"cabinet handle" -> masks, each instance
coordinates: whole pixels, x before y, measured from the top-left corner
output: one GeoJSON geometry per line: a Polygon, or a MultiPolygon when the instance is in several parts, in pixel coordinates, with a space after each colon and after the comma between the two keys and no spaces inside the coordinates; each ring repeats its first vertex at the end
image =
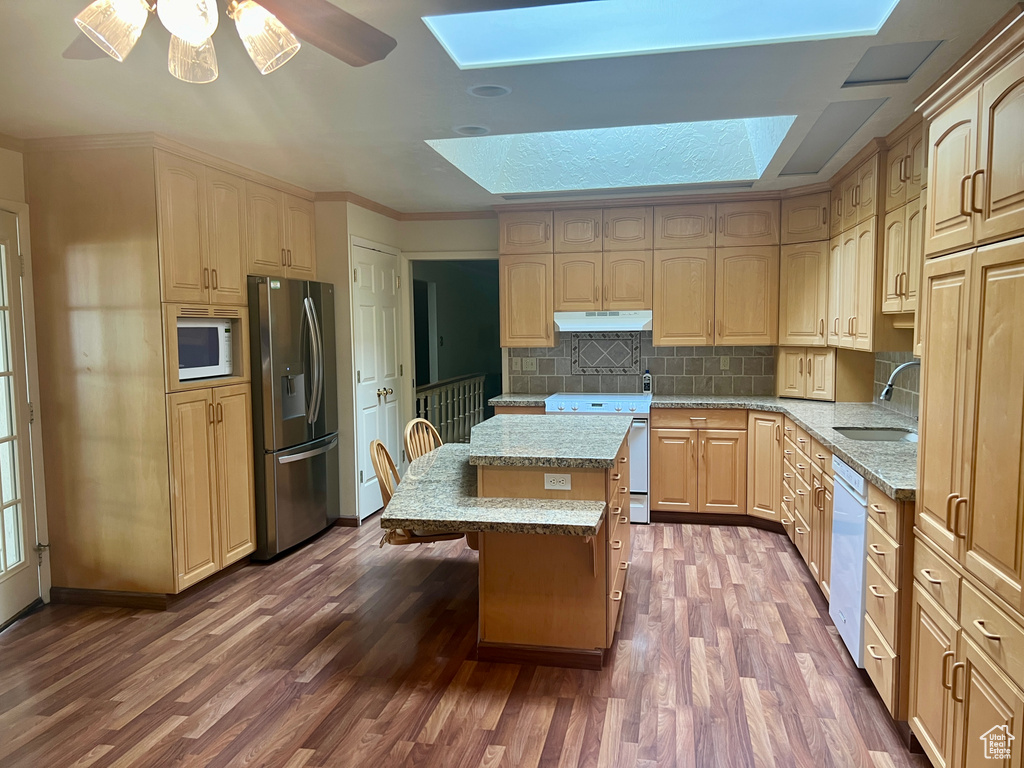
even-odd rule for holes
{"type": "Polygon", "coordinates": [[[287,249],[288,265],[289,267],[293,266],[293,260],[292,253],[291,249],[287,249]]]}
{"type": "Polygon", "coordinates": [[[877,544],[873,544],[869,546],[869,550],[874,554],[881,557],[885,557],[887,553],[883,550],[877,544]]]}
{"type": "Polygon", "coordinates": [[[708,322],[708,337],[713,337],[713,320],[709,319],[708,322]]]}
{"type": "Polygon", "coordinates": [[[982,168],[972,172],[970,179],[970,199],[971,201],[970,208],[972,212],[982,214],[984,213],[983,208],[976,205],[977,195],[977,187],[976,182],[977,178],[983,176],[985,170],[982,168]]]}
{"type": "Polygon", "coordinates": [[[615,540],[610,544],[610,548],[615,551],[621,550],[624,543],[620,540],[615,540]]]}
{"type": "Polygon", "coordinates": [[[886,595],[883,593],[881,593],[877,585],[869,585],[868,589],[871,594],[876,598],[885,599],[886,595]]]}
{"type": "Polygon", "coordinates": [[[943,584],[943,580],[935,578],[932,574],[932,570],[927,568],[923,568],[920,572],[924,579],[929,583],[935,585],[943,584]]]}
{"type": "Polygon", "coordinates": [[[616,473],[612,475],[612,481],[617,482],[621,477],[620,473],[616,473]]]}
{"type": "Polygon", "coordinates": [[[798,362],[798,373],[799,375],[803,375],[803,358],[801,357],[798,362]]]}
{"type": "Polygon", "coordinates": [[[955,651],[947,651],[943,653],[942,660],[942,685],[947,690],[951,690],[951,682],[949,682],[949,666],[946,661],[949,659],[955,658],[955,651]]]}
{"type": "Polygon", "coordinates": [[[839,336],[839,324],[840,320],[838,316],[834,319],[834,334],[832,335],[839,336]]]}
{"type": "Polygon", "coordinates": [[[996,642],[1001,641],[1001,636],[990,632],[986,629],[984,620],[980,619],[973,620],[974,625],[985,638],[991,641],[996,642]]]}
{"type": "Polygon", "coordinates": [[[792,451],[788,450],[784,450],[784,454],[788,456],[790,456],[792,455],[792,451]]]}
{"type": "Polygon", "coordinates": [[[606,240],[608,238],[609,226],[609,222],[604,222],[603,227],[603,235],[606,240]]]}
{"type": "Polygon", "coordinates": [[[792,479],[793,477],[793,475],[789,473],[783,473],[784,478],[788,480],[792,479]]]}
{"type": "Polygon", "coordinates": [[[628,522],[628,518],[625,516],[620,516],[619,518],[619,522],[620,524],[624,524],[628,522]]]}
{"type": "Polygon", "coordinates": [[[287,266],[286,255],[286,249],[282,248],[281,251],[281,263],[282,267],[286,267],[287,266]]]}
{"type": "Polygon", "coordinates": [[[965,217],[971,217],[971,211],[967,209],[966,194],[968,181],[971,179],[971,175],[967,175],[962,178],[960,186],[960,214],[965,217]]]}
{"type": "Polygon", "coordinates": [[[203,268],[203,289],[209,289],[210,285],[210,277],[208,268],[203,268]]]}
{"type": "Polygon", "coordinates": [[[701,456],[705,456],[706,454],[706,440],[702,438],[701,443],[701,456]]]}
{"type": "Polygon", "coordinates": [[[951,691],[953,699],[958,703],[963,703],[964,699],[962,695],[958,696],[957,693],[957,670],[963,670],[966,674],[966,666],[965,662],[956,662],[952,667],[952,672],[951,691]]]}
{"type": "Polygon", "coordinates": [[[946,501],[946,520],[945,522],[947,530],[953,532],[952,515],[952,504],[955,499],[958,498],[958,494],[954,492],[949,494],[946,501]]]}
{"type": "Polygon", "coordinates": [[[724,233],[724,216],[720,216],[719,219],[719,233],[724,233]]]}
{"type": "Polygon", "coordinates": [[[709,220],[708,224],[709,228],[709,233],[713,233],[714,231],[714,218],[713,216],[709,216],[709,220]]]}
{"type": "Polygon", "coordinates": [[[785,526],[791,525],[792,521],[791,520],[784,518],[782,518],[781,523],[785,526]]]}
{"type": "Polygon", "coordinates": [[[825,333],[825,319],[821,317],[819,325],[819,336],[824,339],[825,333]]]}
{"type": "Polygon", "coordinates": [[[804,496],[807,494],[802,490],[797,490],[796,493],[799,496],[804,496]]]}
{"type": "MultiPolygon", "coordinates": [[[[807,357],[807,372],[808,376],[810,376],[812,372],[812,361],[811,357],[807,357]]],[[[806,441],[802,441],[800,442],[804,442],[806,441]]]]}
{"type": "Polygon", "coordinates": [[[619,488],[620,493],[624,495],[628,494],[629,490],[627,486],[623,486],[619,488]]]}
{"type": "Polygon", "coordinates": [[[818,509],[824,511],[825,493],[825,487],[821,486],[818,491],[820,494],[820,500],[818,500],[817,505],[818,509]]]}
{"type": "Polygon", "coordinates": [[[545,223],[545,241],[551,241],[551,223],[545,223]]]}
{"type": "Polygon", "coordinates": [[[611,600],[615,602],[621,601],[623,592],[620,590],[616,590],[611,593],[611,600]]]}
{"type": "Polygon", "coordinates": [[[807,469],[806,465],[805,465],[801,463],[797,463],[796,467],[802,472],[807,469]]]}
{"type": "Polygon", "coordinates": [[[901,273],[897,273],[894,277],[894,296],[900,296],[900,277],[901,273]]]}
{"type": "Polygon", "coordinates": [[[961,533],[960,524],[960,517],[961,503],[966,507],[969,499],[959,496],[954,504],[954,523],[953,532],[955,536],[962,539],[966,539],[966,532],[961,533]]]}
{"type": "Polygon", "coordinates": [[[216,403],[216,415],[218,424],[223,422],[223,407],[221,403],[216,403]]]}
{"type": "Polygon", "coordinates": [[[723,324],[720,319],[717,323],[717,338],[720,339],[724,338],[722,328],[723,324]]]}
{"type": "Polygon", "coordinates": [[[823,218],[822,223],[825,227],[828,223],[828,211],[827,206],[823,206],[823,218]]]}
{"type": "Polygon", "coordinates": [[[208,404],[209,412],[209,423],[214,425],[215,421],[215,414],[214,403],[208,404]]]}
{"type": "Polygon", "coordinates": [[[777,442],[781,442],[781,425],[776,423],[775,428],[776,436],[776,440],[777,442]]]}
{"type": "Polygon", "coordinates": [[[787,495],[783,495],[783,498],[782,496],[783,501],[787,503],[791,503],[793,500],[793,498],[787,495]]]}
{"type": "Polygon", "coordinates": [[[605,303],[609,302],[608,301],[608,297],[609,289],[607,284],[605,284],[603,290],[603,298],[605,303]]]}
{"type": "Polygon", "coordinates": [[[870,507],[874,512],[883,516],[887,514],[886,510],[876,504],[871,504],[870,507]]]}
{"type": "Polygon", "coordinates": [[[691,416],[689,417],[691,421],[707,421],[707,417],[697,417],[691,416]]]}
{"type": "Polygon", "coordinates": [[[817,459],[823,461],[827,458],[824,454],[816,453],[815,455],[817,459]]]}
{"type": "Polygon", "coordinates": [[[219,283],[216,269],[212,269],[212,286],[215,291],[219,288],[219,283]]]}
{"type": "Polygon", "coordinates": [[[878,647],[874,645],[870,644],[866,646],[869,656],[874,659],[879,661],[884,659],[884,657],[875,653],[874,649],[878,647]]]}
{"type": "Polygon", "coordinates": [[[619,459],[620,463],[626,463],[627,461],[627,457],[624,456],[619,459]]]}
{"type": "Polygon", "coordinates": [[[796,534],[801,535],[801,536],[806,534],[806,530],[803,528],[798,526],[795,530],[796,534]]]}
{"type": "Polygon", "coordinates": [[[799,443],[804,444],[808,441],[807,440],[806,438],[799,438],[798,436],[797,441],[799,443]]]}

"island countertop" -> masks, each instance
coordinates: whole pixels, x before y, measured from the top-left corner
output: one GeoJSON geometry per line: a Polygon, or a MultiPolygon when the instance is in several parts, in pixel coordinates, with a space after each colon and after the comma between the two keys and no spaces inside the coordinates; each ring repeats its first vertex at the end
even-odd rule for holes
{"type": "Polygon", "coordinates": [[[612,468],[632,423],[632,417],[613,415],[550,415],[498,415],[474,427],[471,434],[469,463],[478,466],[558,467],[573,468],[612,468]]]}

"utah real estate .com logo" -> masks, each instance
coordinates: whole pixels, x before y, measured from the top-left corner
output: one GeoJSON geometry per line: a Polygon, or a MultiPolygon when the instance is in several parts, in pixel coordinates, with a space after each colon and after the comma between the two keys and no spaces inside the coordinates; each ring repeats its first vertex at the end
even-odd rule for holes
{"type": "Polygon", "coordinates": [[[984,743],[984,756],[986,759],[1001,760],[1010,760],[1012,748],[1011,742],[1015,740],[1015,736],[1009,732],[1008,726],[1004,725],[994,727],[984,734],[979,737],[984,743]]]}

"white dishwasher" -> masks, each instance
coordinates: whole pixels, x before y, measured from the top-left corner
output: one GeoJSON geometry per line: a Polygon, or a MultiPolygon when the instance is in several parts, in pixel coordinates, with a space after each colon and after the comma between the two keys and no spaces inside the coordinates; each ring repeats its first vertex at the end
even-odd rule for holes
{"type": "Polygon", "coordinates": [[[863,668],[863,635],[865,604],[865,582],[867,507],[865,479],[837,457],[833,456],[833,469],[835,483],[832,534],[829,613],[857,667],[863,668]]]}

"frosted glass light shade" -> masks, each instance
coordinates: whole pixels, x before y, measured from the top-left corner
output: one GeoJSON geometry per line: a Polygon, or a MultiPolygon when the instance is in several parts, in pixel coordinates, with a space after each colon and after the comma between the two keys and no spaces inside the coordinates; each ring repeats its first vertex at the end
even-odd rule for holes
{"type": "Polygon", "coordinates": [[[138,41],[149,15],[149,9],[145,0],[95,0],[75,17],[75,22],[79,29],[102,50],[117,61],[122,62],[138,41]]]}
{"type": "Polygon", "coordinates": [[[199,46],[213,35],[218,26],[219,18],[216,0],[160,0],[157,5],[157,14],[161,22],[171,34],[194,46],[199,46]]]}
{"type": "Polygon", "coordinates": [[[238,33],[250,57],[261,73],[265,75],[277,69],[291,59],[301,47],[296,37],[272,14],[253,0],[243,0],[234,10],[234,17],[238,33]]]}
{"type": "Polygon", "coordinates": [[[176,36],[172,36],[169,49],[168,70],[175,77],[183,81],[196,84],[208,83],[217,79],[219,72],[217,60],[212,40],[208,38],[199,45],[194,45],[176,36]]]}

